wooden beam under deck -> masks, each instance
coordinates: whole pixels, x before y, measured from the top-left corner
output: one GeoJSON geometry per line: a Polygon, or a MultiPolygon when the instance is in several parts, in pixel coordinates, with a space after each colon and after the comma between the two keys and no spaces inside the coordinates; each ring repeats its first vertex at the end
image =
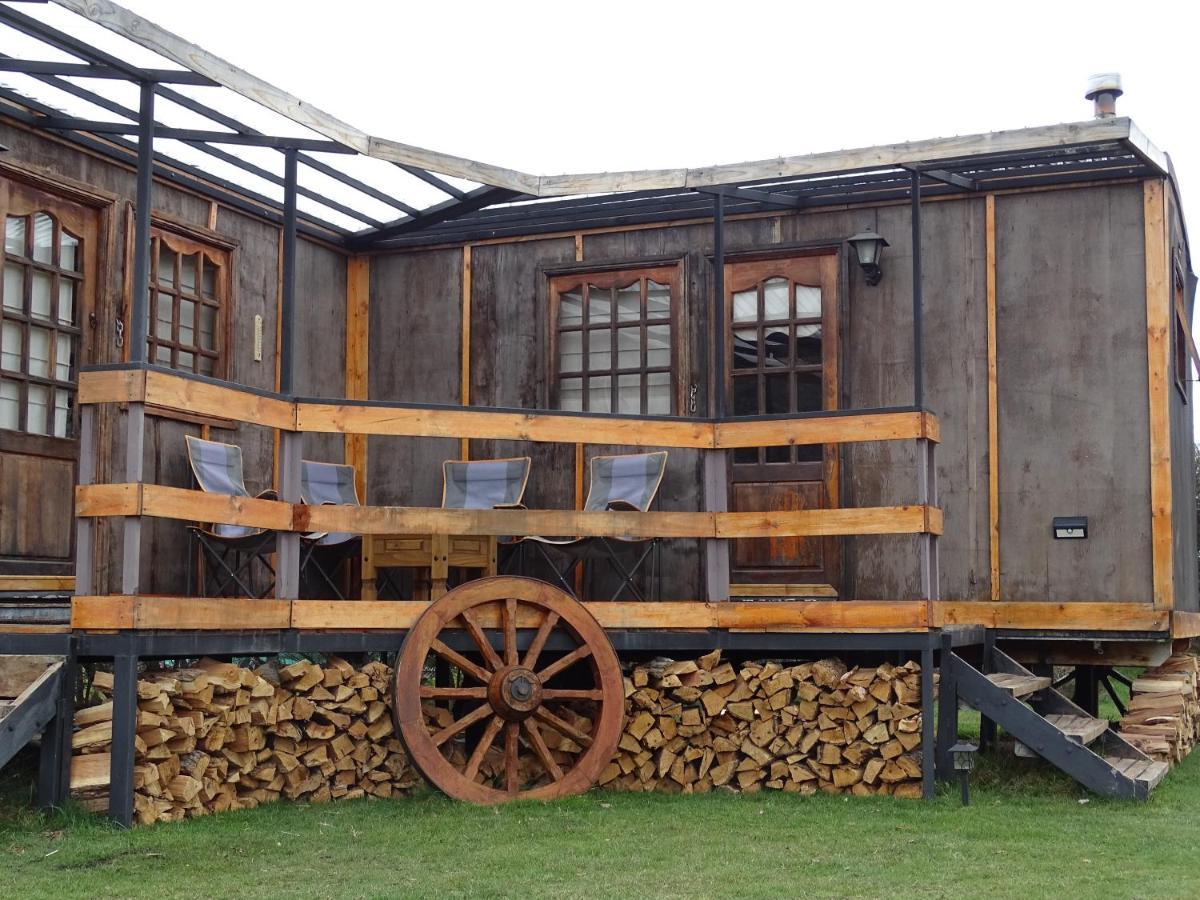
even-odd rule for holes
{"type": "MultiPolygon", "coordinates": [[[[756,632],[908,632],[955,625],[975,625],[1009,630],[1161,633],[1163,638],[1184,636],[1172,629],[1173,614],[1144,603],[1079,602],[1073,603],[935,601],[932,621],[928,618],[926,601],[827,601],[751,602],[734,600],[715,603],[700,601],[627,602],[584,602],[603,627],[613,629],[675,630],[720,629],[756,632]]],[[[420,601],[371,601],[355,602],[312,600],[279,601],[242,598],[211,599],[140,595],[136,596],[76,596],[72,603],[71,628],[86,631],[137,630],[234,630],[279,629],[360,631],[409,629],[427,605],[420,601]]],[[[1200,631],[1200,614],[1175,614],[1179,632],[1200,631]]],[[[483,627],[499,626],[498,609],[494,619],[480,615],[483,627]]],[[[536,627],[537,621],[518,622],[523,627],[536,627]]]]}

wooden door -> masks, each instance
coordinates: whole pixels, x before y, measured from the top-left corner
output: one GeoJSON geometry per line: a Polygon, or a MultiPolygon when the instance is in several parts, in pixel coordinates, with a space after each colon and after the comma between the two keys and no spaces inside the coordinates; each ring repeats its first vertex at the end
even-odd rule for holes
{"type": "MultiPolygon", "coordinates": [[[[837,257],[836,253],[728,263],[726,270],[726,306],[729,318],[727,338],[728,410],[732,416],[811,413],[837,408],[837,257]]],[[[749,448],[730,451],[730,509],[736,511],[774,511],[828,508],[836,505],[836,448],[819,445],[749,448]]],[[[783,537],[736,540],[732,549],[731,574],[734,583],[756,583],[837,586],[837,539],[783,537]]]]}
{"type": "Polygon", "coordinates": [[[5,228],[2,260],[0,358],[0,589],[63,588],[62,578],[73,574],[73,489],[76,478],[79,418],[75,402],[79,365],[92,354],[83,341],[91,335],[90,318],[95,305],[99,211],[9,179],[0,177],[0,220],[5,228]]]}

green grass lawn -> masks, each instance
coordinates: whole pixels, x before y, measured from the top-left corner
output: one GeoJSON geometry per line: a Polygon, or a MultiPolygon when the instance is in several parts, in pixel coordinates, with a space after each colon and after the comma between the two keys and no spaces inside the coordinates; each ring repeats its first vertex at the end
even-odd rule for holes
{"type": "Polygon", "coordinates": [[[961,808],[956,792],[946,788],[934,803],[776,794],[669,797],[595,792],[562,802],[487,809],[455,804],[431,792],[403,801],[358,801],[317,806],[288,804],[124,832],[79,812],[43,817],[16,806],[26,795],[21,768],[5,770],[7,804],[0,809],[0,897],[385,897],[389,896],[550,897],[838,897],[981,896],[1188,897],[1200,895],[1200,870],[1195,849],[1200,836],[1200,759],[1194,757],[1172,772],[1147,804],[1107,802],[1089,796],[1038,761],[1013,759],[1010,752],[983,762],[969,808],[961,808]]]}

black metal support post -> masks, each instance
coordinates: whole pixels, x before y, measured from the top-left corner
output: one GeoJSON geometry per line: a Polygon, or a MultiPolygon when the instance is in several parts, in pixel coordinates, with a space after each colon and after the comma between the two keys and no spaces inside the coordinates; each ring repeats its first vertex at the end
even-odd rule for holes
{"type": "Polygon", "coordinates": [[[38,807],[44,810],[63,807],[69,796],[71,747],[76,691],[79,672],[73,637],[68,637],[68,649],[61,671],[55,717],[43,733],[39,765],[38,788],[38,807]]]}
{"type": "Polygon", "coordinates": [[[932,646],[927,646],[921,653],[922,763],[922,795],[924,799],[932,799],[935,792],[935,763],[937,748],[935,735],[934,694],[934,651],[932,646]]]}
{"type": "MultiPolygon", "coordinates": [[[[996,743],[997,735],[996,723],[981,711],[980,735],[979,750],[983,751],[988,749],[996,743]]],[[[994,666],[993,655],[995,648],[995,632],[991,629],[986,629],[984,637],[983,658],[981,672],[986,675],[995,671],[994,666]]]]}
{"type": "Polygon", "coordinates": [[[1100,667],[1092,666],[1077,666],[1076,673],[1074,695],[1074,702],[1088,714],[1095,717],[1099,714],[1100,667]]]}
{"type": "Polygon", "coordinates": [[[912,261],[913,346],[914,386],[914,406],[921,408],[923,404],[923,363],[922,286],[921,199],[921,174],[914,170],[911,174],[911,191],[912,261]]]}
{"type": "MultiPolygon", "coordinates": [[[[710,328],[711,365],[713,374],[709,407],[713,416],[718,419],[724,416],[726,409],[725,367],[726,353],[726,322],[724,270],[725,264],[724,239],[724,194],[713,194],[714,245],[713,266],[713,304],[711,309],[710,328]]],[[[728,480],[725,450],[703,450],[704,468],[704,509],[710,512],[726,511],[728,507],[728,480]]],[[[722,539],[710,539],[705,542],[706,562],[706,596],[709,601],[728,600],[730,587],[729,550],[728,542],[722,539]]]]}
{"type": "MultiPolygon", "coordinates": [[[[293,148],[285,151],[285,192],[284,203],[280,353],[280,393],[291,396],[294,391],[296,254],[297,192],[298,152],[293,148]]],[[[277,541],[276,598],[281,599],[296,599],[299,595],[300,561],[300,536],[295,532],[279,531],[277,541]]],[[[279,493],[282,500],[292,503],[300,502],[300,482],[303,447],[302,435],[298,432],[285,431],[280,434],[279,493]]]]}
{"type": "Polygon", "coordinates": [[[137,672],[138,658],[133,655],[125,655],[114,658],[113,714],[108,817],[125,827],[131,827],[133,812],[133,778],[137,707],[137,672]]]}
{"type": "Polygon", "coordinates": [[[938,781],[946,781],[953,777],[953,759],[949,749],[957,742],[958,716],[958,697],[951,658],[953,651],[951,634],[943,633],[941,639],[939,666],[940,677],[938,686],[936,747],[934,755],[936,776],[938,781]]]}

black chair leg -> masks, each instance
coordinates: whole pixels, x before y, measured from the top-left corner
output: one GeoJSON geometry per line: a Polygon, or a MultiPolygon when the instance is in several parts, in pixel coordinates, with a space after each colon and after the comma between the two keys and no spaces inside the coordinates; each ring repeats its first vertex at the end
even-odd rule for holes
{"type": "Polygon", "coordinates": [[[610,601],[616,601],[620,596],[623,590],[628,589],[637,601],[645,602],[645,595],[637,586],[633,580],[653,549],[655,542],[651,541],[642,552],[632,567],[628,570],[620,563],[617,553],[606,537],[599,539],[607,552],[609,563],[623,581],[612,596],[610,601]]]}

